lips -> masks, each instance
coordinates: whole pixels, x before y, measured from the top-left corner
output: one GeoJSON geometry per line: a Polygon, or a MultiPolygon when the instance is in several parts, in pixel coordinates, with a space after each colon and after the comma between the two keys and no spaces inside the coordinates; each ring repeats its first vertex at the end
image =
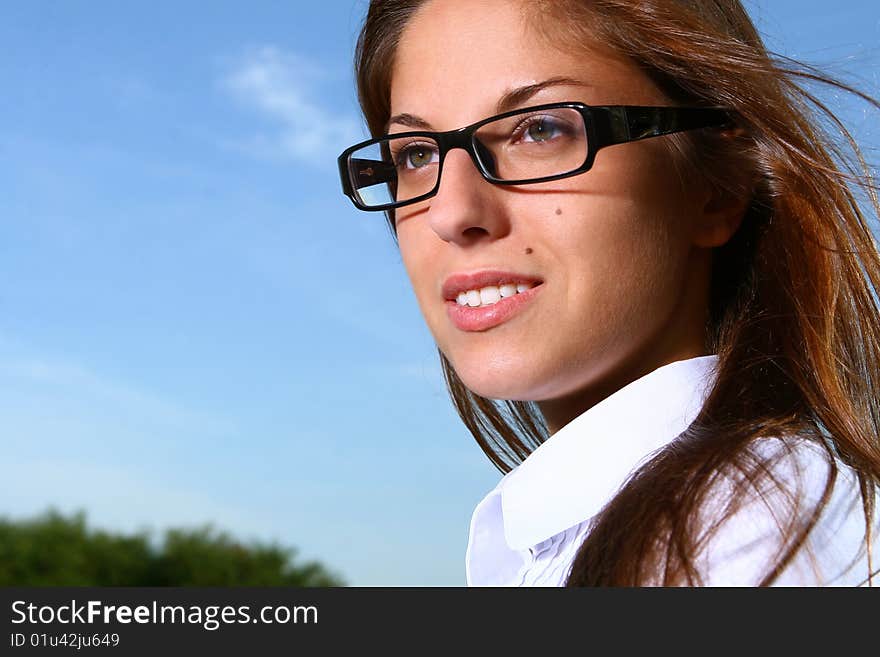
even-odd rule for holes
{"type": "Polygon", "coordinates": [[[542,288],[543,281],[537,277],[510,272],[492,270],[479,272],[458,274],[451,276],[444,282],[442,290],[449,318],[458,329],[470,332],[488,330],[506,322],[526,308],[542,288]]]}

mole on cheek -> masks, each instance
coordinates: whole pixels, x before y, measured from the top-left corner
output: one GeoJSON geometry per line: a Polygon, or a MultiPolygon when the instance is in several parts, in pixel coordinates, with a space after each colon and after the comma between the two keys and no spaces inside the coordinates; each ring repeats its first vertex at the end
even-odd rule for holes
{"type": "Polygon", "coordinates": [[[555,212],[556,215],[561,215],[562,213],[562,212],[561,208],[557,208],[555,212]]]}
{"type": "Polygon", "coordinates": [[[525,254],[528,255],[533,253],[533,249],[529,247],[528,246],[525,250],[525,254]]]}

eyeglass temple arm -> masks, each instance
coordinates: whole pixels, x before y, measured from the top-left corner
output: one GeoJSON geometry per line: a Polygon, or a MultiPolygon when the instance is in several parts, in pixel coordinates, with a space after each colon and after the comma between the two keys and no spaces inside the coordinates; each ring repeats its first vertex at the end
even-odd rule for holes
{"type": "Polygon", "coordinates": [[[374,185],[396,181],[397,175],[395,165],[379,160],[356,158],[352,158],[348,161],[355,190],[374,185]]]}
{"type": "Polygon", "coordinates": [[[604,108],[607,121],[607,134],[603,135],[606,145],[622,143],[694,129],[710,127],[719,127],[732,123],[732,119],[726,110],[718,108],[635,107],[627,106],[611,106],[604,108]]]}

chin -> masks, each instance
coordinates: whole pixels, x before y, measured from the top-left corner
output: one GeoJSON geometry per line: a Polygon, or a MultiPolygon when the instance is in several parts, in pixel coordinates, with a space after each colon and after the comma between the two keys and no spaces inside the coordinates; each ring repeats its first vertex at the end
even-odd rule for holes
{"type": "MultiPolygon", "coordinates": [[[[515,354],[495,354],[494,358],[461,358],[450,362],[462,383],[473,393],[489,399],[530,402],[542,402],[559,399],[572,395],[595,383],[597,373],[602,371],[603,361],[580,359],[558,355],[553,358],[523,358],[521,350],[515,354]]],[[[532,352],[533,357],[539,355],[532,352]]]]}
{"type": "Polygon", "coordinates": [[[453,366],[459,378],[468,389],[476,394],[489,399],[525,401],[537,401],[541,396],[538,391],[542,388],[541,382],[535,379],[535,369],[526,363],[520,363],[515,367],[501,367],[483,364],[483,366],[476,364],[469,366],[453,366]]]}

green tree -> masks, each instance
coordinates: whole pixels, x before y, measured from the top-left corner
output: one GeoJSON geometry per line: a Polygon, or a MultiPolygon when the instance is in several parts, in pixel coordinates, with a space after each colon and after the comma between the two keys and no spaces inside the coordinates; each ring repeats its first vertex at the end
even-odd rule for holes
{"type": "Polygon", "coordinates": [[[296,549],[270,544],[255,543],[243,544],[224,532],[218,531],[209,526],[193,529],[169,529],[157,545],[147,532],[124,535],[88,528],[82,511],[67,517],[52,509],[35,518],[18,522],[0,518],[0,586],[342,586],[345,582],[318,562],[296,563],[296,549]]]}

